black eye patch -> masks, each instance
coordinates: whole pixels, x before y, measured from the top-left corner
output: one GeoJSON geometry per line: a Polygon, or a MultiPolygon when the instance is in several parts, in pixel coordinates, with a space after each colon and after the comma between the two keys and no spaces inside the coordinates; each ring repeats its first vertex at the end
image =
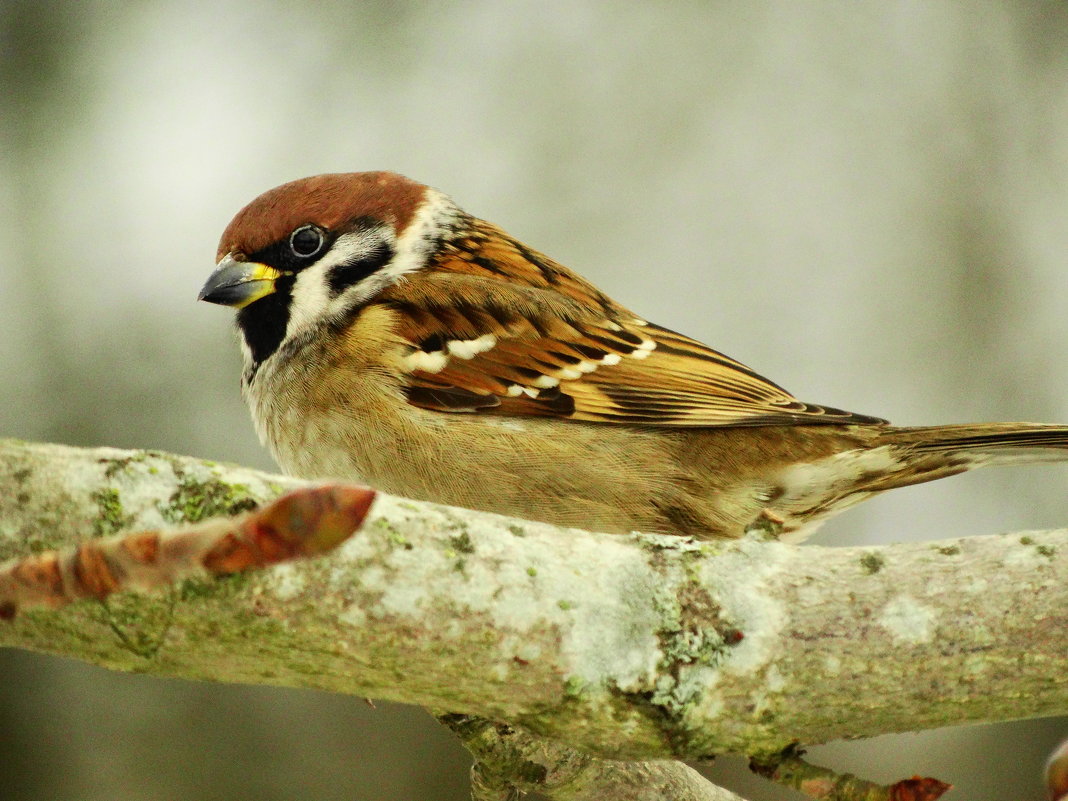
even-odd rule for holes
{"type": "Polygon", "coordinates": [[[326,253],[336,238],[336,234],[314,225],[305,225],[296,229],[288,237],[247,255],[249,261],[264,263],[282,271],[299,272],[314,263],[326,253]]]}
{"type": "Polygon", "coordinates": [[[381,268],[390,262],[394,255],[394,250],[388,242],[378,241],[371,250],[333,267],[328,272],[327,279],[332,297],[337,297],[347,289],[381,268]]]}

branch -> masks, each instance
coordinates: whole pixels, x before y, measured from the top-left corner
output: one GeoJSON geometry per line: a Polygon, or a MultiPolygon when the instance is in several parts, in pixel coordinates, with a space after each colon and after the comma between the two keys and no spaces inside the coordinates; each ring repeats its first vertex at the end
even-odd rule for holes
{"type": "MultiPolygon", "coordinates": [[[[85,598],[103,601],[120,592],[165,590],[185,579],[210,575],[223,576],[320,555],[336,547],[359,528],[376,493],[364,487],[337,485],[296,490],[261,508],[234,518],[216,518],[170,531],[152,530],[88,540],[71,549],[45,552],[5,563],[0,569],[0,620],[12,620],[19,611],[29,607],[57,608],[85,598]]],[[[440,714],[439,720],[454,731],[476,759],[472,767],[473,795],[477,798],[509,798],[534,789],[559,801],[609,797],[625,801],[736,801],[736,796],[713,785],[687,766],[677,761],[625,762],[596,759],[553,741],[541,739],[502,724],[462,715],[440,714]]],[[[120,628],[113,629],[133,649],[149,657],[161,647],[167,631],[150,643],[130,641],[120,628]]]]}
{"type": "Polygon", "coordinates": [[[536,792],[558,801],[592,801],[607,798],[622,801],[741,801],[740,797],[707,781],[699,773],[680,762],[667,760],[637,762],[599,759],[577,751],[560,742],[533,736],[508,724],[460,714],[439,714],[438,719],[456,734],[475,759],[472,769],[472,794],[475,801],[508,801],[528,792],[536,792]]]}
{"type": "MultiPolygon", "coordinates": [[[[500,720],[610,759],[689,758],[726,751],[772,755],[796,740],[806,743],[979,721],[1068,713],[1067,531],[864,548],[793,547],[773,542],[699,543],[679,537],[597,535],[378,495],[360,532],[327,556],[221,580],[186,579],[172,599],[123,595],[107,604],[77,603],[58,611],[28,611],[0,629],[0,644],[53,652],[116,668],[160,675],[318,688],[453,710],[500,720]],[[162,645],[148,656],[128,644],[159,639],[162,645]]],[[[86,532],[109,534],[121,528],[152,528],[247,510],[304,482],[162,453],[68,448],[0,441],[0,559],[73,544],[86,532]]]]}

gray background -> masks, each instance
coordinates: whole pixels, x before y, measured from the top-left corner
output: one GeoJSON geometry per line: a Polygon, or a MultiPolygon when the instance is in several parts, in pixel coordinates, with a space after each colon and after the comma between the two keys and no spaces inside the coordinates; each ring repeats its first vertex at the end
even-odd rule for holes
{"type": "MultiPolygon", "coordinates": [[[[269,468],[237,392],[239,357],[228,312],[193,300],[212,264],[217,237],[236,209],[274,184],[316,172],[391,168],[430,184],[590,278],[647,318],[696,336],[748,363],[803,398],[914,424],[1005,419],[1067,422],[1068,224],[1068,14],[1062,4],[935,2],[450,3],[24,2],[2,0],[0,24],[0,435],[78,444],[160,448],[269,468]]],[[[151,680],[24,653],[0,653],[0,770],[6,799],[455,799],[467,793],[463,752],[422,711],[314,693],[151,680]]],[[[922,539],[1067,524],[1066,469],[1048,466],[977,474],[890,494],[839,518],[816,541],[826,544],[922,539]]],[[[813,759],[881,780],[928,772],[958,785],[957,799],[1038,799],[1040,763],[1068,725],[1045,721],[906,735],[812,749],[813,759]]],[[[712,772],[755,798],[793,797],[746,776],[738,760],[725,759],[712,772]]]]}

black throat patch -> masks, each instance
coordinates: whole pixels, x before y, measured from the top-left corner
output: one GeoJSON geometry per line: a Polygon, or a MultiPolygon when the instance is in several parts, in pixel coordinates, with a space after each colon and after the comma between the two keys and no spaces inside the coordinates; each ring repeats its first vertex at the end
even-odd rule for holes
{"type": "Polygon", "coordinates": [[[260,365],[276,351],[283,341],[290,316],[291,292],[295,276],[282,276],[276,280],[274,292],[239,310],[237,314],[237,324],[251,353],[253,362],[245,375],[250,383],[260,365]]]}

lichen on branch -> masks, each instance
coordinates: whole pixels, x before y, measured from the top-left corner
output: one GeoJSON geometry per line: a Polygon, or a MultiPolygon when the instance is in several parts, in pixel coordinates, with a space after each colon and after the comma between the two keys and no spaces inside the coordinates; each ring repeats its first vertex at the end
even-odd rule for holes
{"type": "MultiPolygon", "coordinates": [[[[28,611],[0,630],[0,645],[46,650],[141,673],[320,688],[499,719],[609,759],[698,758],[721,752],[776,754],[795,740],[806,743],[963,723],[1068,713],[1068,613],[1068,532],[1056,531],[866,548],[795,547],[752,539],[726,543],[647,535],[612,537],[379,495],[359,532],[329,555],[223,580],[189,577],[165,600],[120,594],[105,611],[93,600],[50,612],[28,611]]],[[[73,545],[83,537],[243,511],[307,482],[166,454],[2,442],[0,446],[0,558],[14,558],[73,545]]]]}

